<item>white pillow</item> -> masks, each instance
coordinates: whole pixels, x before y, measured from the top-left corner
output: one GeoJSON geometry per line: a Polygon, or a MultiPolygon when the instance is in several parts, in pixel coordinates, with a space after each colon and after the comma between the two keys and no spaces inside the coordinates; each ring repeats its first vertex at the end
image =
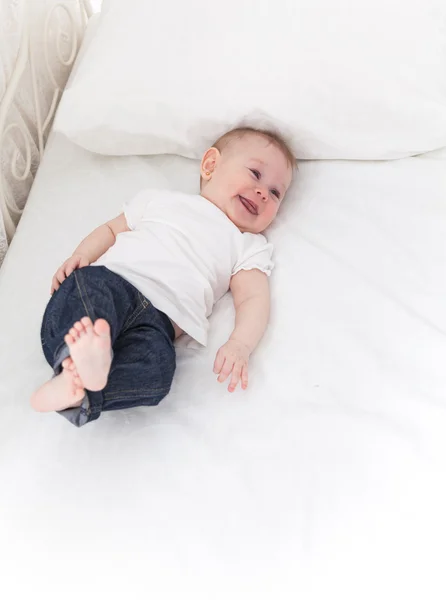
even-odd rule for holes
{"type": "Polygon", "coordinates": [[[222,133],[241,122],[274,126],[291,138],[298,158],[390,159],[429,151],[446,145],[446,2],[440,0],[227,0],[215,2],[200,0],[149,2],[145,0],[107,0],[104,5],[98,31],[60,105],[54,127],[75,142],[94,152],[119,155],[173,153],[195,158],[222,133]]]}

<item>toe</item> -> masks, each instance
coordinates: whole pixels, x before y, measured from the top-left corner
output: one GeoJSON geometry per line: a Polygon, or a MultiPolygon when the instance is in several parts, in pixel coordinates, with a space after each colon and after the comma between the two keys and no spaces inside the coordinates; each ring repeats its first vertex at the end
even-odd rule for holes
{"type": "Polygon", "coordinates": [[[88,317],[83,317],[81,320],[82,325],[88,333],[91,333],[93,328],[93,324],[90,318],[88,317]]]}
{"type": "Polygon", "coordinates": [[[70,333],[66,335],[65,335],[64,339],[65,343],[69,346],[74,344],[75,343],[75,339],[70,333]]]}
{"type": "Polygon", "coordinates": [[[80,321],[78,321],[73,325],[74,329],[78,332],[79,335],[83,333],[84,333],[85,329],[83,325],[80,321]]]}
{"type": "Polygon", "coordinates": [[[84,386],[83,383],[81,379],[77,373],[76,373],[73,378],[74,383],[77,388],[82,388],[83,390],[84,386]]]}
{"type": "Polygon", "coordinates": [[[62,362],[62,366],[64,369],[73,370],[74,368],[74,364],[71,358],[72,357],[68,357],[62,362]]]}
{"type": "Polygon", "coordinates": [[[77,330],[73,327],[69,330],[69,333],[73,338],[75,340],[78,338],[79,334],[77,330]]]}
{"type": "Polygon", "coordinates": [[[110,336],[110,327],[107,321],[103,319],[97,319],[94,325],[94,329],[95,333],[99,336],[104,337],[110,336]]]}

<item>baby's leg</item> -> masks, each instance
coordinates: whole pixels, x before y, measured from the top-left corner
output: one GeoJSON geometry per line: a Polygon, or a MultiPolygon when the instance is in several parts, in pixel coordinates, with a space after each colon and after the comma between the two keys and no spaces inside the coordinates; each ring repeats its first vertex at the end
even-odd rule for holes
{"type": "MultiPolygon", "coordinates": [[[[139,313],[144,310],[148,303],[133,286],[106,268],[92,266],[83,268],[73,272],[53,295],[46,309],[41,330],[42,347],[46,358],[57,377],[62,373],[62,368],[69,371],[66,361],[72,359],[80,379],[75,386],[85,388],[84,401],[79,403],[81,408],[60,412],[76,425],[80,426],[99,417],[100,411],[99,406],[102,402],[102,390],[106,384],[111,362],[111,348],[122,330],[131,325],[139,313]]],[[[55,383],[48,383],[45,394],[58,390],[63,398],[62,404],[75,404],[81,400],[79,391],[66,402],[65,386],[62,391],[62,382],[67,382],[65,373],[64,378],[57,379],[57,389],[55,383]]],[[[40,403],[35,400],[36,393],[33,397],[33,406],[40,403]]]]}
{"type": "MultiPolygon", "coordinates": [[[[128,284],[118,276],[102,267],[86,267],[73,272],[62,284],[52,297],[47,307],[43,320],[41,332],[42,347],[47,361],[54,370],[56,375],[60,373],[62,361],[70,356],[71,352],[65,338],[70,331],[75,331],[74,326],[78,327],[80,332],[85,333],[85,329],[81,319],[88,316],[94,323],[99,319],[105,319],[111,328],[111,345],[134,308],[128,284]]],[[[72,335],[69,339],[71,346],[75,345],[75,341],[72,335]]],[[[88,381],[83,381],[84,385],[88,388],[88,381]]]]}
{"type": "MultiPolygon", "coordinates": [[[[176,364],[175,349],[173,343],[175,332],[168,318],[157,311],[149,302],[146,309],[140,313],[129,328],[122,332],[113,347],[114,357],[106,388],[100,392],[101,396],[97,404],[100,411],[109,411],[130,408],[140,406],[155,406],[169,393],[174,375],[176,364]]],[[[92,393],[92,399],[95,404],[96,394],[92,393]]]]}

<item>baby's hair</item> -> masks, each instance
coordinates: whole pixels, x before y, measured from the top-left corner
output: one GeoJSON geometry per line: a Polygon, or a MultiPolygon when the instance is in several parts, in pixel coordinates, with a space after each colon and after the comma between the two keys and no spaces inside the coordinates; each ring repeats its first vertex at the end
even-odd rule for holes
{"type": "Polygon", "coordinates": [[[272,130],[264,129],[259,129],[252,127],[238,127],[220,136],[212,146],[216,148],[221,152],[233,139],[240,139],[246,135],[257,135],[262,136],[265,138],[282,152],[286,159],[290,167],[294,169],[297,165],[297,161],[290,146],[280,134],[272,130]]]}

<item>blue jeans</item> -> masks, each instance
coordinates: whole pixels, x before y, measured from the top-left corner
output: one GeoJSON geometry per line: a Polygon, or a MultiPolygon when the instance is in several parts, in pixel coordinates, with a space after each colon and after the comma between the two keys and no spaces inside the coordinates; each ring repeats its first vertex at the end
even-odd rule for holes
{"type": "Polygon", "coordinates": [[[94,323],[99,317],[105,319],[111,327],[113,360],[106,387],[101,391],[87,391],[81,406],[60,411],[69,421],[79,427],[98,418],[102,411],[115,410],[140,406],[152,406],[158,404],[170,391],[176,365],[175,349],[173,343],[175,336],[173,325],[165,314],[159,311],[133,286],[121,277],[102,266],[90,266],[75,271],[67,278],[53,295],[45,311],[41,331],[42,348],[46,359],[57,376],[62,370],[61,364],[69,355],[69,350],[63,339],[75,322],[88,315],[94,323]]]}

